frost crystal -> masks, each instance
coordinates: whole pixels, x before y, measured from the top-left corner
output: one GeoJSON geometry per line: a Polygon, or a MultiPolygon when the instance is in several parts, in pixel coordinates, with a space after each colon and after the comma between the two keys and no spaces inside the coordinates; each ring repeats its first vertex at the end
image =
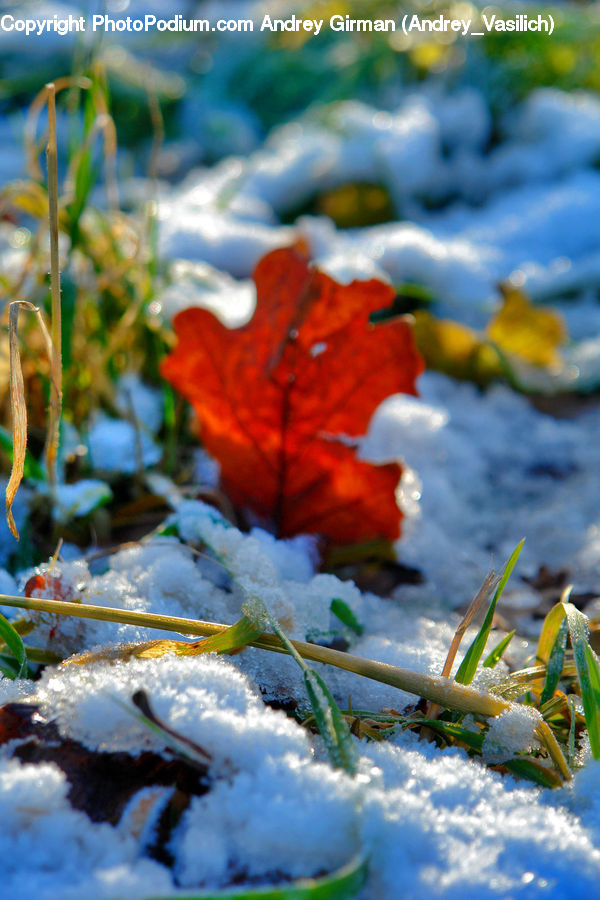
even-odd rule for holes
{"type": "Polygon", "coordinates": [[[255,596],[251,596],[242,606],[242,610],[245,616],[250,619],[255,627],[266,631],[269,624],[269,615],[266,607],[263,601],[255,596]]]}

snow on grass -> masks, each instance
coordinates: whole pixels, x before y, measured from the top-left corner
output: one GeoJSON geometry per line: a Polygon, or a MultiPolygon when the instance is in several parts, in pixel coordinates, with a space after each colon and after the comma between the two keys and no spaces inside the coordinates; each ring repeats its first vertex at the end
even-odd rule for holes
{"type": "Polygon", "coordinates": [[[534,730],[543,719],[537,709],[520,704],[513,704],[509,709],[491,721],[489,729],[484,740],[482,752],[485,759],[491,762],[501,762],[511,758],[516,754],[526,751],[539,750],[540,744],[533,734],[534,730]]]}

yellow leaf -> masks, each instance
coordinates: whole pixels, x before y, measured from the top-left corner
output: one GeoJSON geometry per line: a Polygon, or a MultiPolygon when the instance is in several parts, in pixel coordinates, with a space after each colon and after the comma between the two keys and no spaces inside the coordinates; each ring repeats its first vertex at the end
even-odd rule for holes
{"type": "Polygon", "coordinates": [[[489,324],[487,330],[488,337],[504,352],[515,355],[534,366],[549,367],[559,365],[561,360],[558,347],[566,341],[567,333],[563,318],[555,311],[534,306],[523,292],[517,288],[505,284],[500,286],[504,301],[502,307],[489,324]]]}
{"type": "Polygon", "coordinates": [[[497,354],[489,344],[481,339],[477,332],[467,326],[450,319],[437,319],[430,313],[424,310],[418,310],[414,313],[415,325],[415,336],[418,348],[425,359],[428,368],[443,372],[455,378],[472,381],[483,386],[502,374],[502,368],[497,354]]]}
{"type": "Polygon", "coordinates": [[[353,228],[379,224],[394,219],[394,209],[389,193],[383,186],[373,183],[347,183],[331,189],[320,194],[316,201],[317,213],[330,216],[339,228],[353,228]]]}

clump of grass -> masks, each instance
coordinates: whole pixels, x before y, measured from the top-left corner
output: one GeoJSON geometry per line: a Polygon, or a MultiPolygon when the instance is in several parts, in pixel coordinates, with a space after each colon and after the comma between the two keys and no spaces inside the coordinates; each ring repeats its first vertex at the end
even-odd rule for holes
{"type": "Polygon", "coordinates": [[[58,452],[62,399],[62,350],[60,275],[58,248],[58,195],[55,84],[46,85],[48,116],[48,142],[46,152],[48,179],[48,206],[50,249],[51,304],[50,332],[47,327],[41,309],[26,301],[13,301],[10,305],[9,314],[10,394],[13,429],[13,461],[11,474],[6,491],[7,520],[11,531],[18,541],[19,535],[12,512],[12,506],[24,473],[27,439],[27,412],[23,377],[18,344],[18,314],[21,307],[35,313],[46,346],[51,384],[45,455],[48,481],[52,491],[56,486],[56,464],[58,452]]]}
{"type": "MultiPolygon", "coordinates": [[[[116,132],[109,110],[106,86],[101,67],[95,65],[85,77],[57,78],[52,92],[46,87],[34,100],[28,120],[26,142],[29,178],[9,184],[0,192],[0,213],[22,224],[23,244],[27,249],[21,271],[0,281],[0,301],[17,296],[51,313],[51,332],[56,352],[50,372],[36,356],[37,342],[31,342],[31,364],[25,372],[25,383],[40,376],[59,387],[62,371],[65,417],[78,427],[86,422],[91,412],[100,407],[114,409],[114,382],[119,373],[133,367],[155,378],[164,348],[163,334],[146,317],[145,306],[152,297],[158,267],[152,235],[154,226],[152,214],[128,215],[119,209],[115,168],[116,132]],[[57,177],[54,96],[66,94],[70,112],[74,95],[81,115],[81,127],[70,148],[62,190],[57,177]],[[47,183],[38,161],[39,142],[36,138],[36,123],[45,104],[49,109],[49,122],[47,183]],[[101,137],[107,208],[102,209],[92,203],[92,192],[100,173],[94,148],[101,137]],[[50,291],[46,281],[47,265],[46,240],[50,211],[50,291]],[[62,295],[59,278],[58,247],[61,234],[62,295]]],[[[43,426],[34,408],[31,424],[35,430],[43,426]]],[[[71,117],[71,127],[77,129],[77,117],[71,117]]]]}
{"type": "MultiPolygon", "coordinates": [[[[28,178],[6,185],[0,192],[0,215],[11,222],[14,238],[23,249],[21,268],[0,277],[0,302],[12,310],[6,323],[5,348],[0,333],[0,353],[10,358],[12,373],[4,384],[0,373],[0,406],[13,417],[13,444],[0,436],[2,456],[13,467],[7,494],[7,517],[14,536],[19,537],[11,506],[22,478],[32,475],[46,483],[46,489],[38,492],[21,547],[14,551],[11,566],[20,568],[44,560],[61,532],[50,511],[58,479],[75,480],[90,473],[90,463],[83,449],[60,462],[65,468],[58,472],[60,427],[74,425],[84,437],[92,416],[99,410],[116,413],[116,383],[120,375],[133,369],[148,381],[158,381],[158,367],[167,345],[167,331],[157,317],[146,314],[160,274],[156,256],[154,206],[128,214],[119,209],[115,164],[117,147],[116,130],[109,109],[106,79],[101,65],[93,64],[85,74],[59,78],[39,92],[32,103],[26,125],[25,150],[28,178]],[[67,108],[70,128],[65,176],[60,184],[56,131],[57,107],[63,101],[67,108]],[[94,206],[92,193],[101,171],[96,146],[100,141],[106,193],[105,209],[94,206]],[[48,112],[48,135],[37,138],[38,122],[45,107],[48,112]],[[19,318],[18,309],[34,312],[37,321],[19,318]],[[43,142],[47,144],[45,171],[39,161],[43,142]],[[19,354],[18,341],[28,349],[19,354]],[[19,307],[9,307],[16,296],[19,307]],[[37,465],[43,454],[44,466],[37,465]]],[[[100,535],[113,524],[99,515],[73,526],[68,539],[78,542],[88,540],[91,527],[100,535]]],[[[164,429],[174,436],[183,411],[175,409],[164,429]]],[[[134,499],[142,488],[133,478],[126,499],[134,499]]]]}

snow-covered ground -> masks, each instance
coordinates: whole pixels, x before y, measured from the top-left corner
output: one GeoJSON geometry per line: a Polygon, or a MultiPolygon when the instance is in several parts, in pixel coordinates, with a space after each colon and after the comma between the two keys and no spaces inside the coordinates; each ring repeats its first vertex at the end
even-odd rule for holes
{"type": "MultiPolygon", "coordinates": [[[[263,700],[306,699],[300,670],[286,657],[250,648],[230,659],[171,657],[46,670],[38,683],[0,682],[2,700],[34,703],[63,736],[95,750],[165,754],[165,745],[118,704],[143,687],[159,717],[210,753],[210,789],[185,810],[171,843],[172,870],[147,857],[148,836],[166,802],[166,789],[148,789],[132,799],[117,826],[93,822],[69,803],[66,779],[55,763],[25,763],[13,758],[15,742],[0,746],[2,889],[15,900],[150,898],[247,882],[276,881],[332,872],[360,852],[370,859],[362,900],[481,897],[586,898],[596,895],[600,866],[600,762],[588,761],[569,785],[550,793],[493,773],[458,750],[443,752],[403,731],[382,743],[356,742],[362,759],[355,778],[331,769],[319,740],[263,700]]],[[[600,382],[600,102],[595,96],[538,89],[502,123],[491,151],[492,117],[482,94],[473,88],[448,95],[424,86],[391,112],[345,102],[277,129],[256,152],[191,173],[180,186],[161,189],[160,252],[171,261],[170,281],[150,311],[168,319],[191,303],[208,306],[232,326],[250,317],[255,300],[250,274],[264,252],[303,237],[318,264],[340,280],[371,277],[424,285],[441,313],[481,328],[499,303],[498,281],[509,279],[540,302],[552,299],[567,320],[573,343],[565,351],[574,387],[589,388],[600,382]],[[280,221],[319,192],[354,181],[383,182],[396,205],[397,221],[343,232],[325,217],[304,216],[290,225],[280,221]]],[[[469,601],[491,563],[499,567],[523,536],[527,543],[502,602],[522,612],[522,634],[532,636],[537,623],[527,615],[538,599],[520,576],[535,577],[541,566],[566,571],[577,592],[600,596],[600,411],[595,405],[571,418],[551,418],[505,386],[486,391],[430,372],[419,379],[419,397],[392,396],[377,412],[361,448],[365,459],[406,463],[397,499],[406,512],[397,557],[423,574],[423,584],[401,586],[387,599],[359,591],[353,584],[316,572],[312,540],[278,541],[257,528],[247,536],[221,521],[211,508],[170,494],[179,533],[185,541],[208,543],[226,562],[233,577],[208,559],[197,558],[175,538],[164,538],[113,555],[101,573],[79,558],[54,569],[85,603],[234,623],[248,594],[261,597],[292,636],[301,639],[332,629],[331,600],[342,598],[365,629],[352,639],[352,653],[438,675],[458,620],[453,610],[469,601]]],[[[130,379],[120,387],[122,422],[98,415],[86,437],[92,467],[100,478],[154,464],[160,456],[152,435],[161,425],[155,398],[130,379]],[[127,418],[130,404],[147,429],[137,449],[135,428],[127,418]]],[[[62,654],[162,635],[133,627],[39,616],[29,643],[62,654]]],[[[406,708],[415,698],[394,688],[324,667],[319,670],[342,705],[374,711],[406,708]]],[[[5,268],[19,265],[20,249],[9,239],[0,251],[5,268]]],[[[16,580],[3,571],[0,586],[5,593],[19,593],[29,573],[16,580]]],[[[523,637],[511,651],[524,660],[535,647],[523,637]]],[[[66,493],[60,501],[65,510],[83,499],[66,493]]],[[[86,485],[105,497],[101,481],[86,485]]]]}
{"type": "MultiPolygon", "coordinates": [[[[99,752],[166,753],[166,743],[122,708],[140,688],[147,693],[156,716],[210,754],[210,790],[194,798],[178,824],[170,848],[175,862],[171,871],[143,853],[170,790],[146,787],[130,800],[117,826],[91,822],[84,813],[71,807],[64,775],[53,763],[26,764],[10,758],[20,741],[12,741],[0,750],[5,889],[15,898],[101,898],[170,896],[175,888],[222,888],[241,876],[255,881],[309,876],[338,869],[359,852],[369,856],[369,875],[361,898],[490,897],[592,897],[600,872],[599,762],[589,762],[568,786],[550,793],[490,772],[458,750],[442,751],[402,731],[383,743],[359,743],[360,765],[355,778],[329,767],[323,747],[283,713],[264,706],[263,700],[293,696],[306,704],[300,672],[292,660],[249,648],[229,661],[210,657],[102,662],[59,670],[48,668],[38,683],[1,682],[2,700],[35,703],[40,719],[55,722],[61,736],[99,752]]],[[[329,604],[334,597],[343,598],[366,628],[351,651],[420,671],[439,673],[453,632],[452,625],[430,619],[417,603],[363,595],[351,584],[313,571],[309,541],[277,541],[259,530],[245,536],[198,501],[184,501],[173,518],[186,541],[207,541],[226,563],[234,579],[208,559],[197,559],[172,537],[114,554],[106,574],[93,576],[83,561],[60,565],[52,574],[72,586],[84,603],[232,621],[248,595],[263,597],[294,637],[304,637],[307,630],[332,626],[329,604]]],[[[156,637],[157,632],[63,618],[40,624],[33,641],[66,654],[88,646],[156,637]]],[[[403,708],[415,698],[398,690],[322,667],[321,672],[340,699],[351,695],[354,709],[403,708]]],[[[512,750],[528,746],[521,726],[516,743],[498,727],[495,739],[512,750]]]]}

